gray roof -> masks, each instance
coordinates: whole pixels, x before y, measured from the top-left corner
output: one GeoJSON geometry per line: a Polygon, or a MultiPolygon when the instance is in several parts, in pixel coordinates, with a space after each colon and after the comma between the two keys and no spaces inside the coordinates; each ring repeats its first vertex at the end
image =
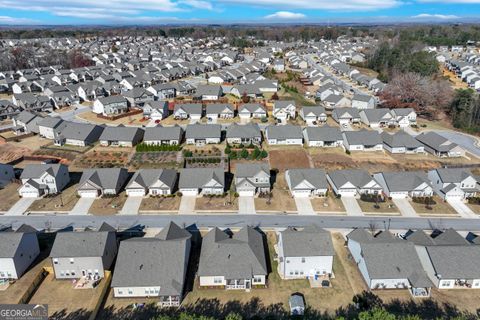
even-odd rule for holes
{"type": "Polygon", "coordinates": [[[187,139],[192,138],[200,139],[211,138],[221,138],[221,125],[217,124],[189,124],[186,128],[186,137],[187,139]]]}
{"type": "Polygon", "coordinates": [[[110,232],[101,231],[97,232],[57,232],[54,243],[49,256],[53,258],[68,257],[102,257],[105,251],[108,237],[110,232]]]}
{"type": "Polygon", "coordinates": [[[225,174],[223,168],[186,168],[180,170],[179,189],[190,188],[201,188],[207,183],[213,179],[225,187],[225,174]]]}
{"type": "Polygon", "coordinates": [[[382,144],[383,143],[382,139],[380,135],[377,131],[361,130],[359,131],[344,131],[343,134],[344,138],[345,138],[349,145],[367,145],[369,146],[382,144]]]}
{"type": "Polygon", "coordinates": [[[300,230],[289,228],[281,232],[283,247],[283,252],[285,257],[300,257],[323,256],[334,256],[335,252],[333,246],[330,232],[313,225],[300,230]]]}
{"type": "Polygon", "coordinates": [[[135,182],[142,186],[147,188],[150,187],[158,181],[160,181],[172,189],[175,185],[177,178],[177,172],[172,169],[143,169],[136,171],[130,180],[126,187],[126,188],[130,188],[131,184],[135,182]]]}
{"type": "Polygon", "coordinates": [[[476,245],[458,246],[450,246],[438,245],[436,246],[431,246],[425,247],[428,253],[436,274],[443,279],[480,279],[480,268],[478,267],[480,264],[480,246],[476,245]]]}
{"type": "Polygon", "coordinates": [[[458,146],[458,145],[452,142],[440,135],[434,132],[429,131],[431,132],[424,132],[416,136],[416,139],[425,145],[437,151],[442,152],[447,152],[454,148],[458,146]]]}
{"type": "Polygon", "coordinates": [[[304,116],[306,116],[310,113],[312,113],[316,116],[326,115],[326,111],[324,107],[320,106],[303,106],[302,108],[304,116]]]}
{"type": "Polygon", "coordinates": [[[122,103],[127,104],[127,102],[126,98],[120,95],[112,95],[110,96],[97,99],[104,105],[104,106],[110,104],[122,103]]]}
{"type": "Polygon", "coordinates": [[[0,258],[13,258],[15,255],[17,251],[24,236],[24,233],[18,232],[0,232],[0,258]]]}
{"type": "Polygon", "coordinates": [[[434,245],[435,243],[433,238],[432,238],[428,235],[422,230],[415,230],[417,231],[407,232],[407,233],[405,237],[406,240],[411,242],[415,244],[416,245],[427,246],[434,245]]]}
{"type": "Polygon", "coordinates": [[[385,119],[389,119],[393,118],[389,109],[364,109],[366,110],[362,110],[359,112],[365,114],[366,117],[370,123],[375,123],[385,119]]]}
{"type": "Polygon", "coordinates": [[[143,129],[136,127],[129,127],[121,126],[113,127],[107,126],[103,131],[98,140],[105,141],[127,141],[129,142],[140,141],[143,137],[144,132],[143,129]]]}
{"type": "Polygon", "coordinates": [[[128,175],[127,169],[123,168],[96,168],[94,169],[88,169],[84,170],[79,183],[78,186],[81,187],[88,181],[89,181],[103,189],[114,189],[119,190],[123,185],[128,175]]]}
{"type": "Polygon", "coordinates": [[[201,103],[186,103],[184,104],[175,104],[174,111],[175,112],[179,109],[181,109],[187,113],[188,114],[196,114],[200,115],[202,114],[203,106],[201,103]]]}
{"type": "Polygon", "coordinates": [[[469,177],[471,177],[475,178],[476,177],[472,174],[470,170],[465,168],[438,168],[440,169],[436,169],[436,170],[442,181],[442,182],[447,183],[459,183],[465,179],[469,177]]]}
{"type": "Polygon", "coordinates": [[[62,164],[28,164],[24,169],[22,173],[20,178],[23,179],[33,179],[38,178],[41,176],[46,172],[53,176],[56,176],[62,167],[66,168],[66,166],[62,164]]]}
{"type": "Polygon", "coordinates": [[[179,126],[164,127],[159,125],[155,127],[149,127],[145,128],[145,131],[143,139],[146,143],[148,141],[169,140],[180,140],[183,133],[183,129],[179,126]]]}
{"type": "Polygon", "coordinates": [[[199,85],[196,91],[196,96],[209,95],[221,95],[221,86],[219,85],[199,85]]]}
{"type": "Polygon", "coordinates": [[[425,183],[430,186],[430,181],[425,173],[421,171],[414,171],[408,172],[383,172],[381,173],[383,176],[387,187],[390,192],[408,192],[413,190],[422,184],[425,183]]]}
{"type": "Polygon", "coordinates": [[[289,106],[290,105],[296,106],[295,101],[291,100],[278,100],[274,102],[274,109],[281,109],[289,106]]]}
{"type": "MultiPolygon", "coordinates": [[[[64,120],[58,117],[46,117],[39,121],[38,124],[40,126],[50,128],[56,128],[62,124],[64,120]]],[[[65,126],[65,125],[66,124],[62,125],[65,126]]]]}
{"type": "Polygon", "coordinates": [[[400,131],[393,134],[390,134],[384,131],[381,135],[384,144],[385,144],[393,148],[398,147],[402,147],[409,148],[409,149],[421,147],[422,145],[420,142],[413,137],[407,133],[403,131],[400,131]]]}
{"type": "Polygon", "coordinates": [[[250,123],[243,125],[235,123],[232,123],[231,125],[227,127],[226,137],[229,138],[261,138],[262,136],[260,129],[258,124],[254,123],[250,123]]]}
{"type": "Polygon", "coordinates": [[[186,251],[191,236],[188,232],[171,223],[168,227],[164,228],[161,233],[165,231],[167,234],[172,233],[172,237],[168,236],[164,238],[157,237],[153,238],[134,238],[127,240],[121,242],[116,263],[111,285],[113,287],[135,287],[160,286],[160,296],[178,295],[182,295],[184,286],[186,270],[188,262],[188,255],[182,254],[186,251]]]}
{"type": "Polygon", "coordinates": [[[344,185],[345,183],[350,182],[355,186],[359,188],[364,186],[373,180],[374,180],[371,176],[366,170],[360,169],[346,169],[344,170],[340,170],[329,172],[328,175],[332,181],[336,185],[334,186],[340,187],[344,185]]]}
{"type": "Polygon", "coordinates": [[[317,189],[328,189],[328,185],[327,183],[325,171],[323,169],[311,168],[307,168],[305,169],[290,169],[287,171],[290,178],[290,182],[292,189],[295,189],[297,185],[305,181],[311,184],[317,189]]]}
{"type": "Polygon", "coordinates": [[[246,103],[248,104],[244,104],[239,107],[239,112],[243,111],[245,109],[252,113],[259,109],[259,108],[263,110],[265,113],[265,107],[258,103],[246,103]]]}
{"type": "Polygon", "coordinates": [[[307,127],[305,130],[307,134],[310,141],[326,141],[330,142],[333,141],[342,141],[343,137],[341,131],[338,127],[333,127],[326,125],[325,126],[319,127],[307,127]]]}
{"type": "Polygon", "coordinates": [[[104,129],[103,127],[96,125],[84,123],[68,122],[65,128],[61,132],[62,136],[67,139],[71,139],[83,141],[90,143],[96,142],[100,136],[104,129]]]}
{"type": "Polygon", "coordinates": [[[268,275],[263,238],[259,232],[250,227],[245,227],[231,237],[224,232],[217,228],[212,229],[203,239],[198,271],[198,276],[223,276],[227,279],[250,279],[255,275],[268,275]]]}
{"type": "Polygon", "coordinates": [[[365,102],[369,102],[369,101],[374,98],[373,97],[369,95],[359,94],[354,94],[354,95],[352,99],[353,100],[365,102]]]}
{"type": "Polygon", "coordinates": [[[334,117],[336,119],[346,118],[350,118],[350,117],[355,119],[360,118],[358,109],[349,107],[344,107],[346,108],[337,108],[332,111],[332,117],[334,117]]]}
{"type": "Polygon", "coordinates": [[[413,108],[394,108],[396,109],[392,109],[392,113],[393,113],[397,116],[406,116],[415,111],[414,110],[413,108]]]}
{"type": "Polygon", "coordinates": [[[468,245],[469,243],[465,238],[461,236],[458,232],[451,228],[450,228],[435,237],[434,240],[435,244],[440,245],[468,245]]]}
{"type": "Polygon", "coordinates": [[[33,119],[37,117],[38,116],[28,111],[23,111],[14,117],[14,118],[24,124],[26,124],[33,120],[33,119]]]}
{"type": "Polygon", "coordinates": [[[219,114],[225,111],[225,109],[228,109],[228,111],[233,113],[234,111],[233,105],[228,103],[213,103],[211,104],[207,104],[206,107],[206,114],[219,114]]]}
{"type": "Polygon", "coordinates": [[[370,232],[365,229],[361,228],[355,228],[348,234],[346,235],[347,239],[351,239],[357,242],[362,243],[373,241],[374,237],[373,236],[370,232]]]}
{"type": "Polygon", "coordinates": [[[250,178],[256,175],[260,172],[262,171],[269,175],[270,175],[270,170],[269,165],[264,163],[260,164],[254,163],[238,163],[236,166],[236,170],[235,177],[238,178],[250,178]]]}
{"type": "Polygon", "coordinates": [[[279,126],[271,125],[266,127],[266,131],[269,139],[300,139],[303,137],[302,132],[302,128],[299,126],[287,124],[285,125],[277,125],[279,126]]]}

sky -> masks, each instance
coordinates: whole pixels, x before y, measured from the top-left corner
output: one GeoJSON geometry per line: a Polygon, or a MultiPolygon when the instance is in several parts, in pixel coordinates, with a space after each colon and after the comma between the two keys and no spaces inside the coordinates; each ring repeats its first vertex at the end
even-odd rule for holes
{"type": "Polygon", "coordinates": [[[276,23],[372,23],[407,22],[411,23],[480,22],[480,0],[315,0],[0,0],[0,25],[120,25],[187,24],[276,23]]]}

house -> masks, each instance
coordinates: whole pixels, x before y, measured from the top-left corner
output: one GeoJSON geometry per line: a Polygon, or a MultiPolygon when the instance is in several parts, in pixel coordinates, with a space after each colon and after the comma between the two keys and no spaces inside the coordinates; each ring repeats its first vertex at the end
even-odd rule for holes
{"type": "Polygon", "coordinates": [[[225,174],[223,168],[184,168],[186,169],[181,169],[178,187],[183,196],[212,195],[222,195],[225,190],[225,174]]]}
{"type": "Polygon", "coordinates": [[[60,118],[56,117],[46,117],[39,121],[38,124],[39,135],[47,139],[54,140],[63,130],[66,127],[67,123],[60,118]]]}
{"type": "Polygon", "coordinates": [[[198,121],[201,119],[203,112],[203,105],[199,103],[189,103],[185,104],[175,104],[174,111],[173,115],[175,119],[190,119],[193,121],[198,121]]]}
{"type": "Polygon", "coordinates": [[[22,134],[35,133],[39,133],[38,123],[42,121],[44,118],[28,111],[23,111],[16,115],[13,119],[13,125],[12,129],[16,135],[22,134]]]}
{"type": "Polygon", "coordinates": [[[93,198],[105,195],[111,196],[118,195],[128,179],[128,171],[124,168],[97,168],[95,169],[88,169],[84,170],[77,188],[77,192],[80,197],[93,198]]]}
{"type": "Polygon", "coordinates": [[[143,113],[144,117],[146,117],[154,121],[157,121],[162,120],[167,117],[168,117],[169,113],[168,105],[168,101],[163,100],[160,100],[156,101],[152,101],[146,102],[143,106],[143,113]]]}
{"type": "Polygon", "coordinates": [[[54,141],[55,145],[63,146],[64,145],[71,145],[75,146],[84,147],[92,145],[98,141],[105,127],[92,124],[84,123],[71,122],[67,122],[64,129],[56,136],[54,141]]]}
{"type": "Polygon", "coordinates": [[[479,191],[478,186],[479,181],[476,176],[472,174],[470,170],[465,168],[441,168],[428,171],[428,177],[432,184],[436,193],[445,200],[463,200],[472,197],[476,197],[479,191]]]}
{"type": "Polygon", "coordinates": [[[343,146],[343,138],[342,133],[340,129],[336,127],[332,127],[325,125],[321,127],[308,127],[303,130],[303,135],[307,146],[312,147],[339,147],[343,146]]]}
{"type": "Polygon", "coordinates": [[[106,116],[122,114],[128,112],[128,103],[127,99],[122,96],[118,95],[114,95],[110,96],[96,99],[93,104],[92,112],[106,116]]]}
{"type": "Polygon", "coordinates": [[[241,196],[254,196],[259,193],[266,193],[270,192],[271,185],[270,184],[270,178],[271,178],[269,165],[265,164],[253,164],[239,163],[236,165],[235,182],[236,192],[241,196]]]}
{"type": "Polygon", "coordinates": [[[392,109],[391,112],[398,125],[402,128],[409,127],[417,124],[417,115],[414,109],[412,108],[399,108],[395,109],[392,109]]]}
{"type": "Polygon", "coordinates": [[[266,285],[266,278],[268,274],[264,243],[262,235],[254,229],[247,226],[231,236],[215,227],[203,238],[198,269],[199,285],[201,287],[224,288],[228,290],[249,290],[256,287],[262,287],[266,285]]]}
{"type": "Polygon", "coordinates": [[[274,104],[272,114],[274,118],[278,120],[280,122],[285,123],[289,119],[294,119],[296,116],[296,106],[294,101],[280,101],[278,100],[274,102],[274,104]]]}
{"type": "Polygon", "coordinates": [[[137,87],[130,90],[128,91],[123,94],[126,99],[127,100],[129,105],[133,107],[142,107],[147,103],[154,101],[155,97],[153,93],[143,88],[139,88],[137,87]]]}
{"type": "Polygon", "coordinates": [[[325,123],[327,120],[327,115],[324,107],[319,106],[315,106],[311,107],[309,106],[305,106],[301,108],[300,113],[301,118],[305,121],[308,126],[316,125],[321,123],[325,123]]]}
{"type": "Polygon", "coordinates": [[[207,125],[199,124],[189,124],[186,128],[186,135],[185,133],[186,140],[186,144],[194,144],[198,146],[202,146],[208,144],[216,144],[220,143],[221,139],[221,125],[215,124],[205,124],[207,125]]]}
{"type": "Polygon", "coordinates": [[[337,108],[332,111],[332,117],[335,121],[341,125],[346,124],[356,123],[360,123],[361,120],[358,109],[352,108],[337,108]]]}
{"type": "Polygon", "coordinates": [[[465,150],[456,144],[447,139],[440,135],[434,132],[430,131],[431,132],[424,132],[416,136],[416,139],[424,145],[426,151],[438,157],[461,157],[465,156],[465,150]]]}
{"type": "Polygon", "coordinates": [[[249,123],[244,125],[233,123],[227,127],[226,135],[226,139],[227,143],[232,144],[238,144],[249,145],[251,144],[256,145],[260,145],[262,141],[262,134],[259,125],[255,123],[249,123]]]}
{"type": "Polygon", "coordinates": [[[11,280],[16,280],[21,278],[21,277],[37,258],[40,252],[39,244],[35,230],[23,232],[19,229],[14,232],[0,232],[0,284],[3,285],[7,284],[11,280]]]}
{"type": "Polygon", "coordinates": [[[56,279],[76,279],[85,278],[91,280],[101,279],[105,277],[104,271],[110,269],[117,254],[118,246],[117,244],[116,233],[113,228],[107,225],[109,228],[105,230],[101,228],[97,231],[67,232],[57,232],[50,254],[56,279]]]}
{"type": "Polygon", "coordinates": [[[62,191],[67,186],[70,181],[68,167],[62,164],[28,164],[24,169],[20,177],[22,185],[18,190],[20,196],[30,198],[35,197],[39,197],[50,194],[56,194],[62,191]]]}
{"type": "Polygon", "coordinates": [[[145,132],[143,138],[143,143],[150,145],[180,145],[183,139],[183,133],[184,135],[183,129],[179,126],[174,126],[166,127],[158,125],[154,127],[146,127],[145,132]]]}
{"type": "Polygon", "coordinates": [[[346,131],[342,132],[343,140],[343,144],[348,151],[383,151],[383,142],[380,134],[376,131],[361,130],[359,131],[346,131]]]}
{"type": "Polygon", "coordinates": [[[142,141],[144,134],[143,129],[136,127],[127,127],[120,125],[116,127],[107,126],[103,131],[99,138],[100,145],[104,146],[123,147],[132,147],[136,145],[142,141]]]}
{"type": "Polygon", "coordinates": [[[207,104],[206,107],[206,116],[209,122],[216,122],[218,118],[223,119],[230,119],[234,118],[234,109],[233,105],[228,103],[226,104],[215,103],[213,104],[207,104]]]}
{"type": "Polygon", "coordinates": [[[285,172],[285,178],[288,186],[293,197],[297,198],[301,198],[315,196],[326,196],[327,194],[328,186],[326,178],[325,171],[321,169],[309,168],[307,169],[290,169],[285,172]]]}
{"type": "Polygon", "coordinates": [[[408,289],[413,297],[429,297],[431,288],[433,285],[423,267],[414,244],[410,242],[402,240],[393,236],[388,231],[382,232],[374,237],[367,231],[363,229],[355,229],[347,235],[347,245],[351,255],[357,265],[360,272],[369,289],[408,289]]]}
{"type": "Polygon", "coordinates": [[[239,107],[238,112],[239,117],[243,120],[252,118],[257,119],[265,118],[267,117],[267,113],[264,107],[261,105],[257,103],[247,103],[249,104],[244,104],[239,107]]]}
{"type": "Polygon", "coordinates": [[[111,285],[114,297],[119,298],[128,297],[155,298],[162,307],[180,306],[184,293],[186,276],[191,246],[191,234],[171,221],[168,226],[164,228],[154,238],[132,238],[121,242],[116,263],[111,285]]]}
{"type": "Polygon", "coordinates": [[[380,194],[382,191],[382,187],[366,170],[360,169],[347,169],[343,170],[339,170],[330,172],[327,175],[327,180],[336,195],[347,196],[351,197],[363,194],[380,194]]]}
{"type": "Polygon", "coordinates": [[[15,175],[14,170],[12,165],[6,164],[0,164],[0,188],[2,188],[10,183],[14,178],[15,180],[15,175]]]}
{"type": "Polygon", "coordinates": [[[372,176],[382,188],[385,195],[391,198],[400,199],[410,197],[410,198],[419,197],[429,197],[433,195],[433,190],[427,175],[423,172],[419,171],[406,171],[404,172],[384,172],[376,173],[372,176]]]}
{"type": "Polygon", "coordinates": [[[389,109],[364,109],[359,112],[361,121],[368,126],[372,128],[376,128],[392,126],[396,126],[396,121],[389,109]]]}
{"type": "Polygon", "coordinates": [[[315,225],[311,225],[302,229],[289,228],[278,233],[278,256],[279,266],[278,271],[282,279],[316,279],[324,277],[330,277],[333,273],[333,261],[335,253],[330,232],[320,228],[315,225]]]}
{"type": "MultiPolygon", "coordinates": [[[[323,104],[324,102],[326,108],[332,110],[332,109],[343,108],[351,108],[351,100],[344,96],[345,95],[337,94],[330,94],[323,100],[323,104]]],[[[353,108],[353,109],[358,110],[357,108],[353,108]]]]}
{"type": "Polygon", "coordinates": [[[170,195],[174,193],[177,181],[177,172],[172,169],[142,169],[135,172],[125,188],[127,196],[142,196],[150,195],[154,196],[161,195],[170,195]]]}
{"type": "Polygon", "coordinates": [[[283,59],[275,59],[273,62],[273,69],[277,72],[284,72],[285,70],[285,64],[283,59]]]}
{"type": "Polygon", "coordinates": [[[270,145],[303,145],[302,127],[293,125],[287,124],[286,125],[272,126],[274,125],[267,126],[265,130],[265,135],[266,139],[270,145]]]}
{"type": "Polygon", "coordinates": [[[369,95],[359,94],[354,94],[353,99],[352,97],[351,105],[352,107],[360,110],[369,109],[374,109],[376,105],[374,97],[369,95]]]}
{"type": "Polygon", "coordinates": [[[424,145],[417,140],[409,134],[403,131],[399,131],[392,134],[386,132],[382,132],[381,137],[383,141],[383,148],[393,154],[412,154],[425,153],[424,145]]]}
{"type": "Polygon", "coordinates": [[[222,86],[218,85],[199,85],[197,89],[195,97],[202,100],[214,100],[212,101],[218,100],[222,97],[223,93],[222,86]]]}

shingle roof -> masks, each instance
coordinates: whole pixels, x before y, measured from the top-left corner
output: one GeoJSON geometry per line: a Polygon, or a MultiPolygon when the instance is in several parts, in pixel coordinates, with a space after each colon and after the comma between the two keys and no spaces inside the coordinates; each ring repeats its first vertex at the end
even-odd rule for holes
{"type": "Polygon", "coordinates": [[[169,187],[173,188],[177,179],[177,172],[172,169],[142,169],[135,172],[135,173],[125,188],[129,188],[130,185],[135,182],[144,187],[150,187],[158,181],[162,182],[169,187]]]}
{"type": "Polygon", "coordinates": [[[229,138],[261,138],[262,136],[259,126],[255,123],[250,123],[243,125],[235,123],[234,123],[227,127],[226,137],[229,138]]]}
{"type": "Polygon", "coordinates": [[[20,178],[23,179],[33,179],[38,178],[44,174],[46,172],[47,172],[51,175],[56,176],[61,168],[66,166],[62,164],[28,164],[24,169],[22,173],[20,178]]]}
{"type": "Polygon", "coordinates": [[[384,144],[385,144],[393,148],[399,147],[403,147],[411,149],[421,147],[422,145],[420,142],[413,137],[407,133],[403,131],[399,131],[399,132],[392,134],[386,133],[388,132],[383,132],[381,135],[384,144]]]}
{"type": "Polygon", "coordinates": [[[319,127],[307,127],[305,130],[310,141],[339,141],[343,140],[342,133],[341,135],[341,130],[337,127],[333,127],[326,125],[325,126],[319,127]]]}
{"type": "Polygon", "coordinates": [[[186,168],[180,170],[179,189],[188,188],[201,188],[207,183],[213,179],[225,187],[225,174],[223,168],[186,168]]]}
{"type": "Polygon", "coordinates": [[[374,179],[371,176],[366,170],[358,169],[346,169],[344,170],[340,170],[329,172],[328,175],[334,184],[338,187],[342,186],[348,182],[352,183],[355,187],[363,187],[374,179]]]}
{"type": "Polygon", "coordinates": [[[183,131],[183,129],[179,126],[164,127],[159,125],[160,126],[153,127],[149,127],[145,128],[144,138],[142,139],[146,142],[147,141],[170,140],[176,140],[180,139],[183,131]]]}
{"type": "Polygon", "coordinates": [[[295,189],[298,185],[304,181],[306,181],[311,184],[317,189],[327,189],[328,187],[325,171],[323,169],[311,168],[304,169],[290,169],[287,171],[289,176],[292,189],[295,189]]]}
{"type": "Polygon", "coordinates": [[[378,145],[383,143],[382,139],[380,135],[377,131],[361,130],[359,131],[344,131],[343,134],[349,145],[378,145]]]}
{"type": "Polygon", "coordinates": [[[202,139],[209,138],[221,138],[221,125],[217,124],[189,124],[186,128],[186,137],[187,139],[192,138],[202,139]]]}
{"type": "Polygon", "coordinates": [[[124,168],[97,168],[91,169],[84,170],[79,183],[79,188],[88,181],[92,182],[96,185],[104,189],[117,189],[117,190],[123,186],[124,180],[127,176],[127,170],[124,168]]]}
{"type": "Polygon", "coordinates": [[[0,258],[13,258],[15,255],[23,238],[24,234],[25,233],[9,232],[0,232],[0,258]]]}
{"type": "Polygon", "coordinates": [[[143,129],[136,127],[129,127],[121,126],[113,127],[107,126],[103,131],[99,139],[103,141],[126,141],[131,142],[138,139],[141,140],[144,132],[143,129]]]}
{"type": "Polygon", "coordinates": [[[109,232],[102,232],[60,232],[56,234],[55,240],[49,256],[55,258],[64,257],[102,257],[106,248],[109,232]]]}
{"type": "Polygon", "coordinates": [[[413,190],[422,184],[425,183],[430,186],[430,181],[425,173],[420,171],[410,172],[404,171],[406,172],[385,172],[381,173],[383,176],[387,187],[390,192],[409,192],[413,190]]]}
{"type": "Polygon", "coordinates": [[[458,145],[452,142],[438,134],[430,131],[431,132],[424,132],[415,137],[417,138],[416,139],[425,145],[437,151],[443,152],[447,152],[454,148],[458,146],[458,145]]]}
{"type": "Polygon", "coordinates": [[[287,124],[286,125],[282,125],[274,126],[271,125],[266,128],[267,135],[269,139],[300,139],[303,137],[302,132],[302,128],[299,126],[287,124]]]}
{"type": "Polygon", "coordinates": [[[430,246],[426,248],[433,266],[437,275],[443,279],[480,279],[480,268],[477,267],[480,265],[480,246],[476,245],[458,246],[446,246],[440,245],[438,246],[430,246]]]}
{"type": "Polygon", "coordinates": [[[289,228],[281,232],[283,247],[283,252],[285,257],[299,257],[322,256],[334,256],[335,254],[330,233],[329,232],[314,225],[306,227],[302,230],[298,230],[289,228]]]}

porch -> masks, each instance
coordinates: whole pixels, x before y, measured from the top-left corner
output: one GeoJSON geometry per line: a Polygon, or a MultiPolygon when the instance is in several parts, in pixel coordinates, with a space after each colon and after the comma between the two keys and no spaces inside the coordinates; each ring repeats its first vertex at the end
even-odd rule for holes
{"type": "Polygon", "coordinates": [[[226,280],[226,284],[225,288],[228,290],[247,290],[251,289],[251,280],[249,279],[232,279],[230,280],[226,280]]]}

